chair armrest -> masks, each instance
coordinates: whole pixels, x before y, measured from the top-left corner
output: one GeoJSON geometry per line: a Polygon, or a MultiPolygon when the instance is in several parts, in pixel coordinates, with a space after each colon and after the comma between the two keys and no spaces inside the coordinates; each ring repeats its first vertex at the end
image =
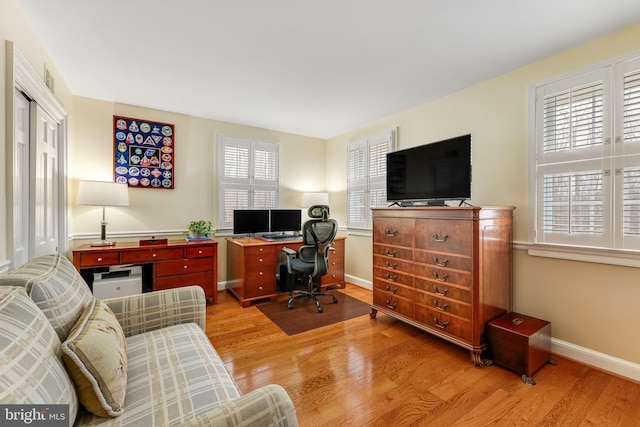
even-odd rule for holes
{"type": "Polygon", "coordinates": [[[283,247],[282,250],[287,256],[295,256],[297,253],[298,252],[292,249],[287,247],[283,247]]]}
{"type": "Polygon", "coordinates": [[[255,426],[266,427],[276,426],[287,427],[297,427],[298,423],[294,405],[286,391],[281,386],[274,384],[269,384],[231,401],[226,402],[189,422],[182,425],[186,426],[241,427],[255,426]]]}
{"type": "Polygon", "coordinates": [[[151,292],[135,295],[106,299],[104,301],[114,313],[122,327],[126,336],[136,335],[145,332],[173,325],[192,322],[198,324],[204,331],[206,327],[206,301],[204,291],[200,286],[189,286],[184,287],[151,292]]]}

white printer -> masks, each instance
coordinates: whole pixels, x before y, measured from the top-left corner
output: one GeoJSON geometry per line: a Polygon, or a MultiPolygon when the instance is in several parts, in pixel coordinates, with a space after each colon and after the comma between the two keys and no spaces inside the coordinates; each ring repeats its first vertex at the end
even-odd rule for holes
{"type": "Polygon", "coordinates": [[[110,266],[108,271],[98,273],[94,273],[93,288],[93,293],[96,298],[103,299],[138,294],[142,293],[142,267],[137,265],[110,266]]]}

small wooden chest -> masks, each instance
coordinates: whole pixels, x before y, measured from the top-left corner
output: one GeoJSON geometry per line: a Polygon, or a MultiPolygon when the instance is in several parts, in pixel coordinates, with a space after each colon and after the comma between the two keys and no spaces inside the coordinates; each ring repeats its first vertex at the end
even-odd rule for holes
{"type": "Polygon", "coordinates": [[[551,323],[547,321],[512,312],[506,314],[491,321],[487,324],[487,346],[492,362],[522,374],[522,381],[528,384],[535,385],[535,381],[530,377],[546,363],[556,364],[551,358],[551,323]]]}

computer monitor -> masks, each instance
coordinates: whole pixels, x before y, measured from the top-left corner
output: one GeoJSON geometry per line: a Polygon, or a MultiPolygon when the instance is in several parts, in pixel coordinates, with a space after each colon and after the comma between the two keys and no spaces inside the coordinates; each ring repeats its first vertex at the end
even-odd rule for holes
{"type": "Polygon", "coordinates": [[[269,210],[264,209],[260,210],[233,210],[233,234],[251,234],[267,232],[269,231],[269,210]]]}
{"type": "Polygon", "coordinates": [[[299,232],[302,228],[302,214],[300,209],[272,209],[270,212],[270,233],[281,232],[283,233],[287,231],[299,232]]]}

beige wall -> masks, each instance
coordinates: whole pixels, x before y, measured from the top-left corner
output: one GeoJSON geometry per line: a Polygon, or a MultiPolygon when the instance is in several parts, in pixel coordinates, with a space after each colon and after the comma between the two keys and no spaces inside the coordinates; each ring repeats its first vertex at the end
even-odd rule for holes
{"type": "MultiPolygon", "coordinates": [[[[73,99],[71,92],[50,58],[17,4],[14,0],[1,0],[0,5],[0,83],[0,100],[0,127],[0,174],[0,263],[9,258],[13,249],[7,247],[9,243],[6,235],[12,231],[7,229],[8,202],[7,198],[12,179],[10,175],[10,160],[5,157],[13,139],[11,119],[13,84],[13,77],[12,72],[7,70],[7,53],[12,54],[11,49],[7,47],[7,42],[11,42],[24,56],[38,76],[44,81],[45,64],[54,78],[55,82],[54,94],[68,113],[72,107],[73,99]]],[[[70,116],[69,122],[73,121],[70,116]]]]}
{"type": "MultiPolygon", "coordinates": [[[[473,168],[472,203],[476,205],[515,205],[515,241],[526,243],[530,224],[528,190],[528,95],[530,86],[540,81],[612,58],[640,50],[640,25],[511,72],[440,99],[377,121],[328,141],[327,152],[333,153],[327,163],[328,187],[336,192],[332,196],[332,207],[338,207],[334,200],[345,200],[346,164],[345,145],[350,141],[388,128],[397,127],[399,148],[406,148],[466,133],[473,133],[473,168]]],[[[554,338],[640,364],[640,340],[635,339],[640,321],[640,312],[637,308],[640,297],[640,269],[552,259],[529,256],[526,250],[516,250],[514,266],[514,310],[551,321],[554,338]]],[[[371,238],[350,235],[346,242],[347,252],[346,269],[349,274],[368,280],[372,277],[371,238]]]]}
{"type": "MultiPolygon", "coordinates": [[[[207,219],[218,225],[216,192],[217,184],[217,134],[224,134],[278,143],[280,158],[280,208],[301,208],[302,191],[319,191],[325,189],[325,141],[317,139],[144,108],[80,97],[76,97],[73,115],[75,119],[74,136],[69,145],[69,192],[70,220],[69,229],[72,239],[72,248],[86,242],[87,235],[98,233],[101,216],[100,208],[76,205],[78,181],[88,179],[113,180],[113,115],[118,115],[175,124],[175,176],[174,189],[129,188],[130,206],[121,208],[107,208],[108,233],[133,236],[115,240],[139,240],[139,235],[151,233],[157,237],[184,238],[177,233],[185,231],[190,220],[207,219]]],[[[224,238],[219,238],[219,281],[226,281],[226,250],[224,238]]]]}

